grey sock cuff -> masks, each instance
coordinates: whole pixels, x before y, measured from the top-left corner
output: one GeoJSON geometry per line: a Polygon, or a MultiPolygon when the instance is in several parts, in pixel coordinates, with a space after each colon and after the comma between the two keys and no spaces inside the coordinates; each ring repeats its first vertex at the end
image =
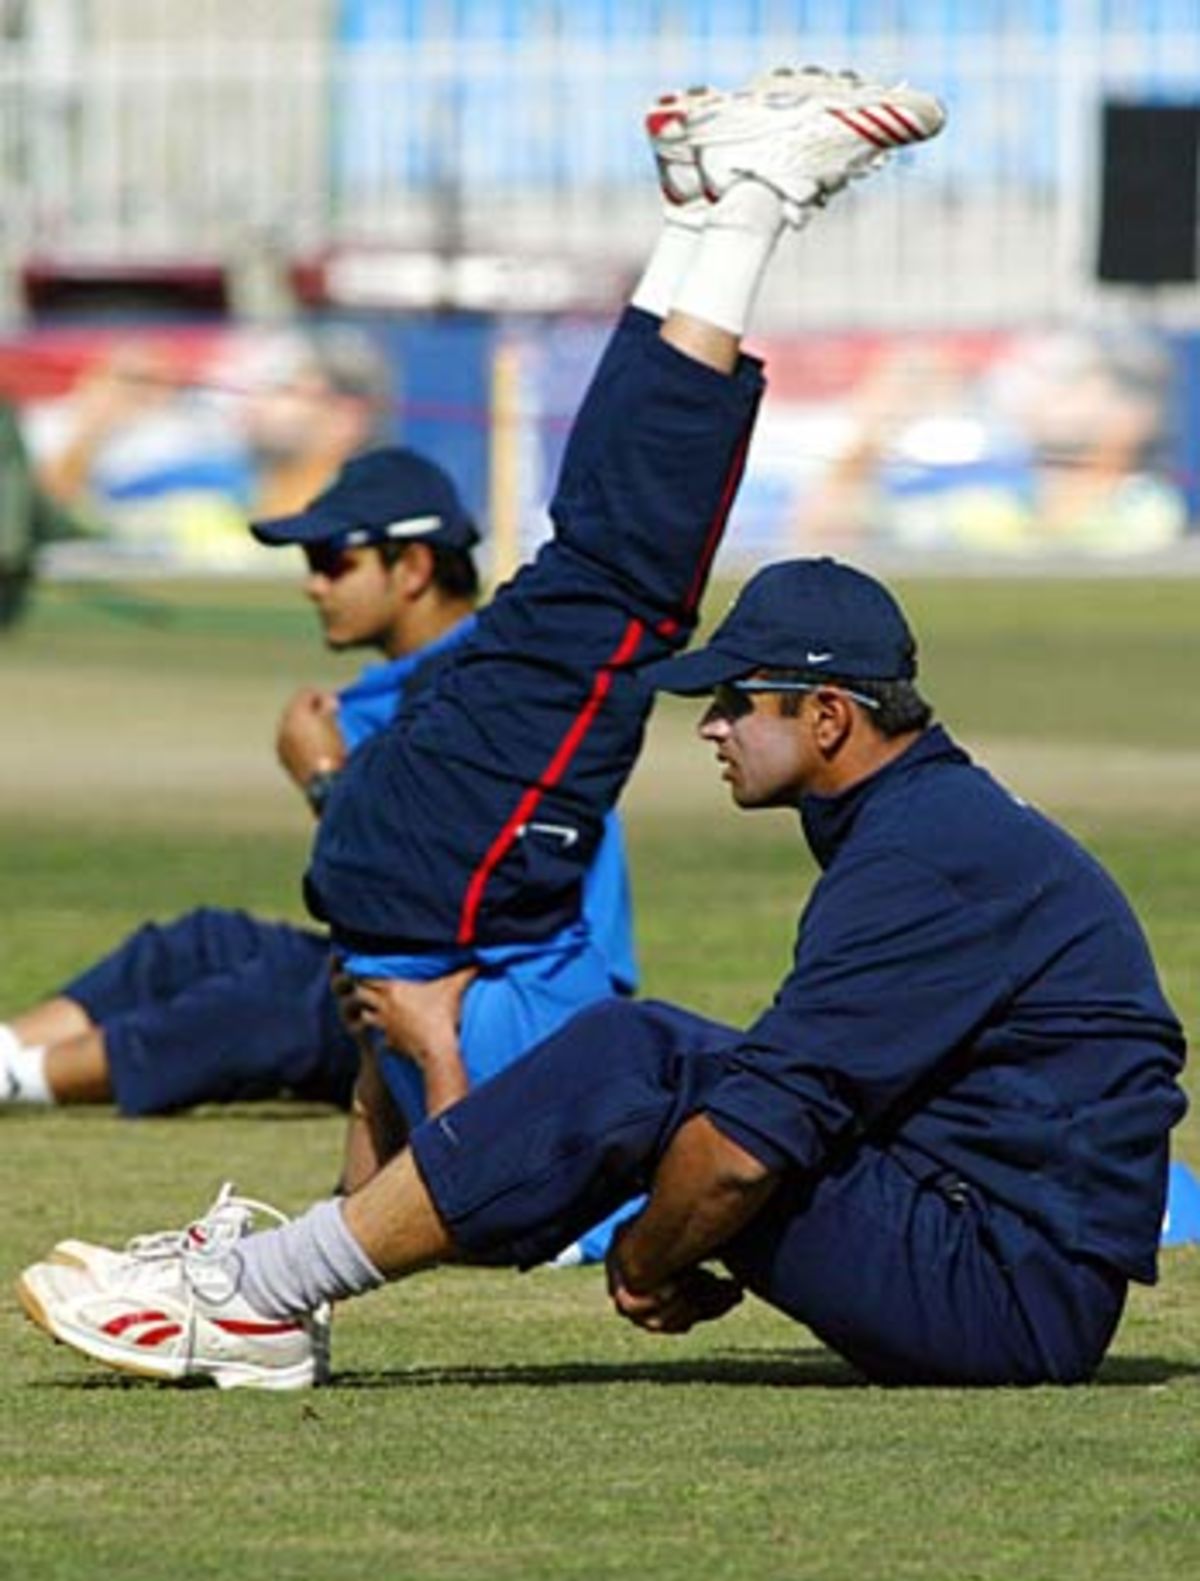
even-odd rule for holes
{"type": "Polygon", "coordinates": [[[335,1198],[319,1203],[304,1216],[312,1221],[314,1237],[319,1248],[325,1252],[332,1266],[345,1271],[346,1279],[355,1285],[356,1290],[376,1288],[385,1283],[385,1277],[367,1255],[346,1224],[343,1199],[335,1198]]]}
{"type": "Polygon", "coordinates": [[[361,1294],[384,1284],[384,1278],[346,1227],[340,1200],[334,1199],[319,1203],[297,1219],[281,1227],[247,1237],[239,1243],[234,1254],[240,1263],[239,1288],[251,1305],[263,1313],[281,1317],[304,1316],[326,1302],[361,1294]]]}

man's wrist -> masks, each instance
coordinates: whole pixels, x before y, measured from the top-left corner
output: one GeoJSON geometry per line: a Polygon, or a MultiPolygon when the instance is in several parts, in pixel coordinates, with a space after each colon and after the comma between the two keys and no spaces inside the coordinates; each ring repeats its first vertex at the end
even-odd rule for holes
{"type": "Polygon", "coordinates": [[[609,1256],[610,1275],[622,1291],[635,1298],[641,1298],[653,1291],[659,1281],[641,1265],[635,1232],[637,1219],[619,1227],[611,1244],[609,1256]]]}
{"type": "Polygon", "coordinates": [[[325,768],[317,771],[304,782],[303,792],[312,811],[319,817],[322,813],[340,772],[335,768],[325,768]]]}

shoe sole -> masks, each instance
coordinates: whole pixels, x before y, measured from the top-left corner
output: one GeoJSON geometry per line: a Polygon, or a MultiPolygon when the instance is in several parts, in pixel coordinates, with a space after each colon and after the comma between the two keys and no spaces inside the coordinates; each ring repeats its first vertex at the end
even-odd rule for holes
{"type": "MultiPolygon", "coordinates": [[[[131,1357],[127,1349],[109,1345],[94,1332],[55,1318],[46,1308],[23,1274],[16,1283],[16,1294],[25,1316],[52,1339],[114,1370],[136,1377],[162,1382],[184,1383],[193,1380],[212,1382],[220,1389],[244,1387],[273,1392],[291,1391],[313,1387],[318,1366],[315,1360],[282,1369],[265,1369],[234,1363],[208,1364],[196,1360],[190,1365],[180,1358],[164,1357],[152,1361],[148,1358],[131,1357]]],[[[82,1266],[77,1259],[67,1255],[52,1258],[61,1265],[82,1266]]]]}
{"type": "MultiPolygon", "coordinates": [[[[158,1371],[131,1363],[127,1358],[115,1359],[101,1352],[95,1344],[83,1344],[80,1332],[67,1325],[59,1325],[51,1317],[23,1275],[16,1283],[16,1292],[19,1303],[27,1318],[57,1343],[66,1345],[112,1368],[138,1376],[162,1381],[163,1374],[158,1371]]],[[[64,1265],[67,1259],[55,1259],[64,1265]]]]}

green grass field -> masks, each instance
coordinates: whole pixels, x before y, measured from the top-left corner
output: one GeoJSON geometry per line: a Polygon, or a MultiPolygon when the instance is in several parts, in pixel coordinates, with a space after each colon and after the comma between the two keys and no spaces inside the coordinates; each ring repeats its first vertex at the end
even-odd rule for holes
{"type": "MultiPolygon", "coordinates": [[[[1173,1578],[1200,1574],[1200,1246],[1167,1254],[1159,1287],[1135,1291],[1114,1351],[1095,1386],[1067,1391],[892,1391],[866,1387],[805,1333],[755,1303],[691,1337],[656,1341],[610,1319],[597,1271],[502,1273],[448,1270],[346,1307],[336,1323],[336,1387],[305,1397],[228,1396],[127,1382],[49,1344],[0,1293],[0,1574],[36,1578],[461,1578],[906,1578],[1173,1578]]],[[[307,613],[287,588],[167,586],[127,590],[46,588],[27,624],[0,647],[6,743],[0,765],[0,1016],[41,995],[147,915],[170,915],[202,900],[301,918],[297,881],[307,844],[306,813],[273,767],[270,743],[277,706],[296,680],[348,676],[352,663],[320,656],[307,613]]],[[[900,586],[923,641],[925,687],[952,729],[1022,794],[1060,816],[1112,867],[1145,918],[1170,996],[1191,1029],[1200,1021],[1200,665],[1195,636],[1200,583],[930,581],[900,586]]],[[[791,816],[734,814],[680,703],[662,707],[627,803],[646,991],[734,1021],[754,1014],[782,972],[811,870],[791,816]]],[[[292,1210],[327,1190],[337,1165],[339,1119],[282,1105],[205,1111],[171,1121],[118,1122],[107,1110],[0,1114],[0,1266],[6,1291],[19,1268],[66,1232],[111,1240],[192,1217],[225,1177],[292,1210]]],[[[1178,1132],[1176,1153],[1200,1170],[1200,1120],[1191,1115],[1178,1132]]]]}

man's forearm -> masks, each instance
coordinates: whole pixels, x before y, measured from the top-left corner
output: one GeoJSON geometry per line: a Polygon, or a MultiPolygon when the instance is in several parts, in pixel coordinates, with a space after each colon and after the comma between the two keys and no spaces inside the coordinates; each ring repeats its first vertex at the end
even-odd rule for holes
{"type": "Polygon", "coordinates": [[[676,1273],[695,1266],[726,1241],[757,1213],[774,1189],[778,1177],[736,1143],[725,1136],[704,1114],[689,1119],[678,1131],[659,1164],[646,1208],[622,1235],[617,1251],[621,1278],[627,1289],[639,1294],[657,1290],[676,1273]]]}
{"type": "Polygon", "coordinates": [[[457,1039],[453,1046],[445,1045],[435,1054],[427,1053],[420,1062],[425,1084],[426,1113],[432,1118],[463,1098],[469,1090],[470,1083],[457,1039]]]}
{"type": "Polygon", "coordinates": [[[407,1139],[407,1127],[388,1091],[379,1070],[376,1056],[363,1039],[360,1043],[360,1066],[345,1135],[341,1188],[346,1192],[358,1190],[402,1149],[407,1139]]]}

